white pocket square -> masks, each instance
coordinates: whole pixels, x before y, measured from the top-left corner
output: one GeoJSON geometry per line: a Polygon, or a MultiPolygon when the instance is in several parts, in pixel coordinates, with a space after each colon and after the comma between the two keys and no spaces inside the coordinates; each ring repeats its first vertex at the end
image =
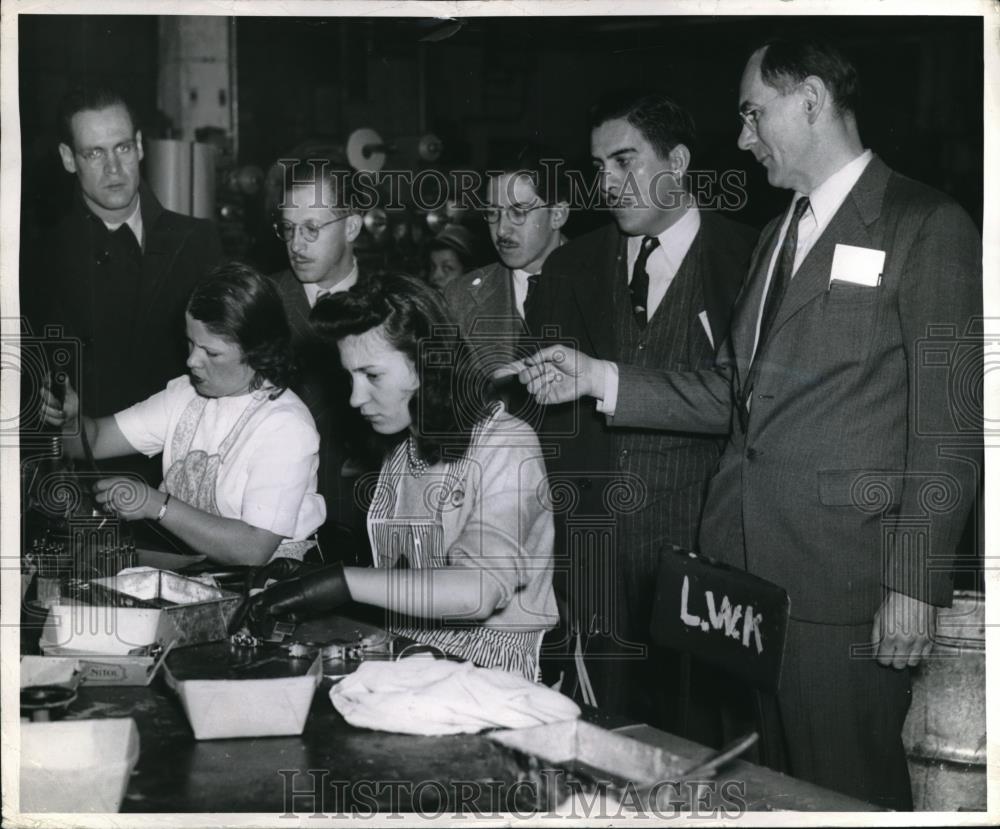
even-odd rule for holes
{"type": "Polygon", "coordinates": [[[702,325],[711,346],[714,348],[714,340],[711,329],[710,323],[708,318],[707,311],[703,311],[699,312],[698,317],[702,325]]]}
{"type": "Polygon", "coordinates": [[[831,284],[836,281],[870,287],[875,287],[879,285],[886,255],[886,251],[842,244],[837,244],[835,248],[832,266],[829,280],[831,284]]]}

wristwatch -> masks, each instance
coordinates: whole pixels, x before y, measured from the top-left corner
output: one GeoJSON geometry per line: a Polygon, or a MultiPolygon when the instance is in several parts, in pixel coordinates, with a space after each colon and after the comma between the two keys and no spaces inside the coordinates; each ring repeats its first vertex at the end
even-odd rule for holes
{"type": "Polygon", "coordinates": [[[170,493],[167,493],[166,497],[157,514],[154,520],[158,522],[161,522],[165,515],[167,511],[168,505],[172,496],[170,493]]]}

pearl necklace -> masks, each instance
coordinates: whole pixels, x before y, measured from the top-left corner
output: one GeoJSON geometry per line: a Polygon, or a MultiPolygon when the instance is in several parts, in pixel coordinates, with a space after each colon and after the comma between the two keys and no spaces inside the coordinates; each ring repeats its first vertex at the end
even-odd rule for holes
{"type": "Polygon", "coordinates": [[[421,477],[428,470],[428,463],[418,455],[417,451],[416,442],[411,434],[407,441],[407,461],[410,474],[417,478],[421,477]]]}

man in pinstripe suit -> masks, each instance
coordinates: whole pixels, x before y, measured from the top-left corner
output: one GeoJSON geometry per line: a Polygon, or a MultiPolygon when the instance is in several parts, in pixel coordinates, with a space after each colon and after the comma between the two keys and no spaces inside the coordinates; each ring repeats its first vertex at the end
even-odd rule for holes
{"type": "Polygon", "coordinates": [[[951,560],[975,495],[980,434],[962,434],[962,422],[982,424],[982,415],[954,394],[949,363],[965,348],[969,366],[983,365],[970,325],[981,312],[982,248],[973,222],[952,199],[894,172],[862,145],[855,116],[856,74],[852,65],[830,45],[775,41],[753,52],[742,78],[739,145],[765,166],[771,185],[796,191],[788,210],[764,228],[734,314],[731,335],[712,371],[676,372],[595,362],[586,356],[550,348],[531,358],[521,377],[544,403],[591,394],[616,426],[730,432],[726,450],[711,483],[699,539],[702,552],[783,585],[791,596],[791,617],[775,719],[763,736],[783,743],[792,775],[886,806],[912,809],[901,731],[909,704],[908,666],[916,666],[931,648],[936,606],[951,603],[951,560]]]}
{"type": "MultiPolygon", "coordinates": [[[[697,207],[685,187],[695,129],[690,115],[664,95],[618,95],[597,106],[592,114],[591,149],[614,221],[553,251],[546,260],[527,320],[532,333],[574,343],[589,355],[647,366],[695,369],[710,366],[729,325],[731,307],[748,262],[754,236],[749,229],[697,207]]],[[[648,632],[659,550],[670,543],[691,548],[695,541],[707,482],[719,460],[720,439],[683,430],[668,433],[643,430],[610,430],[593,407],[573,404],[547,410],[541,430],[543,445],[553,448],[548,469],[555,492],[572,491],[572,513],[557,509],[557,571],[570,575],[565,590],[571,619],[587,642],[587,664],[599,706],[666,727],[675,727],[669,689],[673,671],[662,671],[670,657],[652,652],[648,632]]]]}

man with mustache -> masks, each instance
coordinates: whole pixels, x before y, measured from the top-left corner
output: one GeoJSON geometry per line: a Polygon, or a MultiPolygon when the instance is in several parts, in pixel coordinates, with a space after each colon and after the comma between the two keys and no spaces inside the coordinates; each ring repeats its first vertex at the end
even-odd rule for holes
{"type": "MultiPolygon", "coordinates": [[[[591,113],[591,153],[603,195],[614,221],[555,250],[547,259],[526,321],[537,336],[554,336],[595,358],[627,361],[652,368],[673,367],[693,369],[710,366],[729,328],[730,310],[746,268],[753,239],[751,230],[697,206],[687,186],[695,136],[694,122],[688,112],[664,95],[620,93],[603,100],[591,113]]],[[[675,730],[679,727],[670,657],[653,649],[648,632],[660,549],[671,544],[691,548],[695,543],[705,489],[720,454],[719,438],[682,431],[667,433],[611,429],[592,404],[572,403],[546,410],[541,430],[542,444],[554,450],[547,455],[557,521],[556,572],[568,575],[566,592],[572,629],[578,634],[595,701],[601,707],[675,730]],[[564,505],[558,494],[573,492],[564,505]]]]}
{"type": "Polygon", "coordinates": [[[320,437],[319,493],[326,499],[327,522],[318,535],[327,560],[338,558],[354,563],[367,555],[360,514],[353,499],[361,450],[359,437],[368,429],[348,404],[350,393],[346,379],[338,369],[337,351],[316,341],[309,323],[311,311],[322,298],[348,290],[359,281],[359,269],[353,246],[362,229],[362,215],[352,208],[351,170],[326,156],[282,159],[282,195],[273,225],[274,233],[284,242],[290,267],[270,276],[281,294],[301,372],[295,389],[312,412],[320,437]]]}
{"type": "MultiPolygon", "coordinates": [[[[36,327],[60,323],[66,335],[78,339],[82,353],[79,392],[82,410],[91,417],[107,416],[162,389],[168,381],[185,372],[184,307],[193,288],[223,256],[213,223],[165,210],[140,175],[144,139],[124,98],[115,89],[78,87],[65,96],[59,110],[59,154],[64,169],[76,177],[78,188],[71,210],[52,232],[43,237],[45,246],[33,263],[25,259],[21,287],[26,312],[36,327]]],[[[154,485],[160,478],[158,464],[141,461],[133,466],[116,460],[116,469],[139,471],[154,485]]]]}
{"type": "Polygon", "coordinates": [[[963,209],[945,195],[893,171],[861,142],[855,111],[858,94],[857,70],[838,49],[826,43],[777,40],[754,50],[741,77],[739,145],[765,167],[770,185],[794,192],[787,209],[764,229],[734,313],[731,333],[714,368],[687,372],[598,361],[558,346],[531,357],[521,377],[543,403],[592,396],[615,427],[693,430],[730,436],[708,492],[699,541],[701,553],[780,584],[789,592],[791,615],[775,712],[760,722],[764,743],[787,753],[787,769],[797,777],[894,809],[913,808],[901,733],[910,702],[910,672],[931,651],[937,606],[950,604],[953,557],[976,494],[982,435],[982,351],[973,326],[982,313],[982,248],[977,229],[963,209]],[[956,359],[969,373],[956,385],[956,359]]]}
{"type": "MultiPolygon", "coordinates": [[[[500,261],[453,277],[443,286],[443,293],[450,308],[460,323],[463,335],[471,341],[480,366],[487,373],[521,355],[516,348],[529,334],[525,319],[532,304],[544,264],[549,255],[566,241],[561,231],[570,216],[563,162],[552,153],[527,144],[510,161],[495,165],[488,172],[483,215],[500,261]]],[[[533,407],[534,413],[522,411],[526,395],[516,383],[503,390],[516,392],[504,398],[510,411],[530,423],[537,421],[537,407],[533,407]]]]}

